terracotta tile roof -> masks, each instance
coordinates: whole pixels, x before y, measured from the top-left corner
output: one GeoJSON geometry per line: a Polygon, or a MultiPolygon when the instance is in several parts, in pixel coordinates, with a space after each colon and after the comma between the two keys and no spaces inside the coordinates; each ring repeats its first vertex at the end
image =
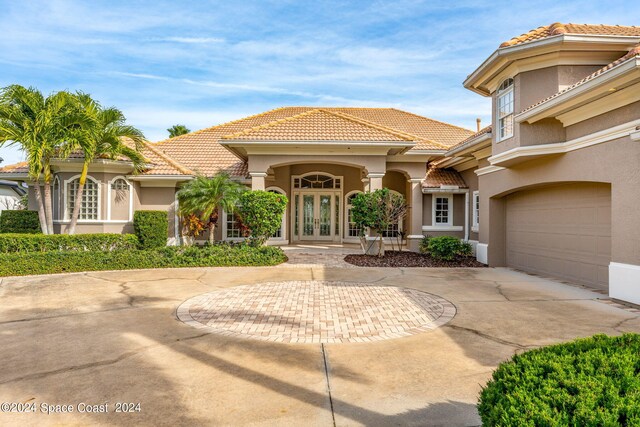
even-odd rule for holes
{"type": "Polygon", "coordinates": [[[426,176],[422,184],[422,188],[439,188],[442,186],[457,186],[460,188],[469,188],[460,174],[460,173],[453,169],[442,169],[434,167],[429,167],[427,171],[426,176]]]}
{"type": "Polygon", "coordinates": [[[488,125],[472,135],[456,144],[450,147],[449,150],[450,151],[457,149],[469,143],[469,142],[474,140],[482,135],[492,133],[492,125],[488,125]]]}
{"type": "Polygon", "coordinates": [[[563,34],[588,35],[628,36],[636,37],[640,37],[640,26],[603,25],[563,23],[553,23],[553,24],[539,27],[521,35],[513,38],[501,44],[500,48],[508,47],[539,40],[563,34]]]}
{"type": "Polygon", "coordinates": [[[555,98],[592,80],[608,72],[635,58],[640,58],[640,43],[632,48],[629,52],[617,60],[596,71],[570,86],[557,93],[546,98],[526,108],[519,113],[520,114],[530,110],[555,98]]]}
{"type": "Polygon", "coordinates": [[[382,142],[412,142],[416,139],[415,135],[410,135],[369,122],[340,112],[321,109],[312,109],[301,113],[243,130],[235,133],[223,136],[222,140],[258,140],[281,141],[359,141],[382,142]]]}
{"type": "Polygon", "coordinates": [[[8,165],[7,165],[1,168],[0,169],[0,174],[5,173],[12,173],[10,174],[19,173],[28,173],[28,163],[25,161],[17,163],[8,165]]]}

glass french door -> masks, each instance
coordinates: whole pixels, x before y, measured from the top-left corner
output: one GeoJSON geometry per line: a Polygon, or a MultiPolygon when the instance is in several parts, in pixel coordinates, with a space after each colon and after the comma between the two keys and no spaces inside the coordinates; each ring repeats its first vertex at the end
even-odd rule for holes
{"type": "Polygon", "coordinates": [[[301,193],[300,198],[301,206],[299,210],[300,218],[298,222],[300,228],[299,233],[300,240],[334,240],[334,236],[339,236],[339,207],[336,202],[340,199],[333,193],[328,193],[311,192],[307,193],[301,193]]]}

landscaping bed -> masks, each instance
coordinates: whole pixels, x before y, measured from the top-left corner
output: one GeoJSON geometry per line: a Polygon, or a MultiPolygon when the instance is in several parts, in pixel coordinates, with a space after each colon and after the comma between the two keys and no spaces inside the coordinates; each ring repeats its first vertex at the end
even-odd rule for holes
{"type": "Polygon", "coordinates": [[[255,247],[244,245],[219,244],[211,246],[197,247],[167,247],[143,250],[128,249],[105,251],[57,251],[10,253],[0,254],[0,277],[89,271],[189,267],[248,266],[267,266],[279,264],[287,260],[283,251],[276,247],[255,247]]]}
{"type": "Polygon", "coordinates": [[[456,256],[452,261],[435,259],[429,255],[406,251],[385,251],[385,255],[381,257],[361,254],[350,254],[345,257],[345,261],[351,264],[361,267],[485,267],[487,266],[479,262],[472,256],[456,256]]]}

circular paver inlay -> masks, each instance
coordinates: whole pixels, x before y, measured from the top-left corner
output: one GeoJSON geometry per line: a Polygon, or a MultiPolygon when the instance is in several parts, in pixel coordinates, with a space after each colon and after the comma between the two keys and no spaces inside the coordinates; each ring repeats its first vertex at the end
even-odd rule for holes
{"type": "Polygon", "coordinates": [[[368,342],[403,337],[434,329],[446,323],[456,315],[456,307],[442,297],[413,289],[357,283],[320,281],[290,281],[241,286],[199,295],[187,300],[178,307],[178,318],[189,325],[223,335],[286,343],[323,343],[368,342]]]}
{"type": "Polygon", "coordinates": [[[287,281],[241,286],[196,296],[182,303],[177,310],[178,318],[189,325],[218,334],[276,342],[297,343],[323,343],[368,342],[407,336],[434,329],[446,323],[456,315],[455,305],[441,297],[412,289],[358,283],[327,281],[287,281]]]}

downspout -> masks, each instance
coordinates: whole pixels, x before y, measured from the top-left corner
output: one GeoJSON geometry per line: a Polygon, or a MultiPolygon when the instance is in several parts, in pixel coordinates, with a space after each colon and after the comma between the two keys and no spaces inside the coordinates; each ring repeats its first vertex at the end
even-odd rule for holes
{"type": "Polygon", "coordinates": [[[464,229],[465,231],[464,236],[464,241],[467,242],[469,241],[469,191],[468,188],[465,194],[465,224],[464,229]]]}

